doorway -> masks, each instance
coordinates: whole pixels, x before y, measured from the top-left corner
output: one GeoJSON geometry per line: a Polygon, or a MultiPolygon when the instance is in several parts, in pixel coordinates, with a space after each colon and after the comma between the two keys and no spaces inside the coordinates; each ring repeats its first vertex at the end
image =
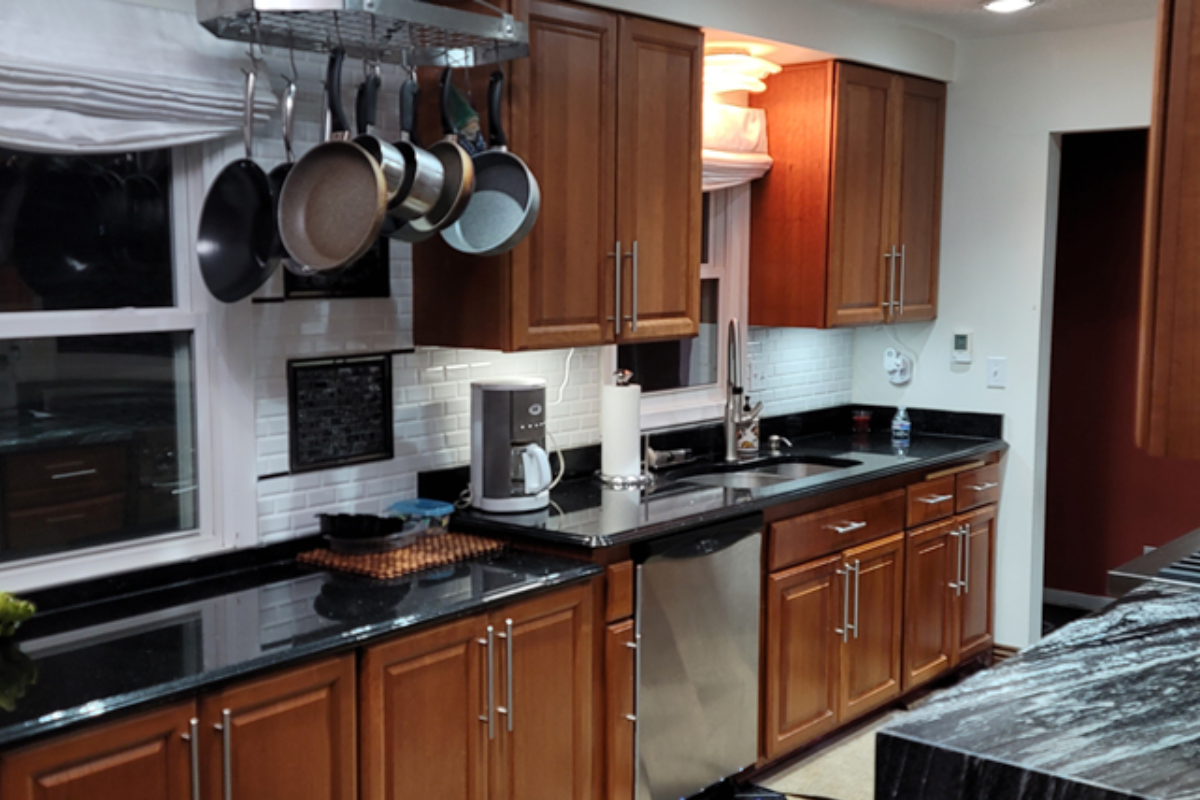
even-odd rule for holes
{"type": "Polygon", "coordinates": [[[1148,133],[1147,129],[1067,134],[1062,139],[1051,355],[1047,466],[1044,588],[1049,604],[1090,608],[1103,603],[1108,570],[1142,554],[1144,547],[1157,547],[1200,526],[1200,463],[1150,457],[1134,445],[1143,215],[1147,161],[1148,133]]]}

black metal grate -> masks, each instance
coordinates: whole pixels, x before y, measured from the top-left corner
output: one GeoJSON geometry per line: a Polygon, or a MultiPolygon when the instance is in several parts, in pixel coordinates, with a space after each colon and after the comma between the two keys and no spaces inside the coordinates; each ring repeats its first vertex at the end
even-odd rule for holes
{"type": "Polygon", "coordinates": [[[1160,570],[1158,576],[1167,579],[1200,584],[1200,550],[1160,570]]]}

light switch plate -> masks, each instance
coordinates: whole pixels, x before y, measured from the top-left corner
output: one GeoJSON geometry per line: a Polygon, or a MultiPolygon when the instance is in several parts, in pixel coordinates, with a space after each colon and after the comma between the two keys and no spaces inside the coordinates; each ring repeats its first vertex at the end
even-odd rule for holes
{"type": "Polygon", "coordinates": [[[989,357],[987,361],[987,384],[988,388],[993,388],[1004,389],[1007,385],[1007,361],[1006,357],[989,357]]]}
{"type": "Polygon", "coordinates": [[[752,357],[747,360],[747,366],[749,374],[749,378],[747,390],[751,392],[763,391],[766,381],[766,370],[762,360],[752,357]]]}

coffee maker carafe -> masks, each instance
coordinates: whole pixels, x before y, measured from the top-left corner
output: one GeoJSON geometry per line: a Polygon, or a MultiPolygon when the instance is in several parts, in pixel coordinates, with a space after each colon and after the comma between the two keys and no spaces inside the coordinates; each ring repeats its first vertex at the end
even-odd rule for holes
{"type": "Polygon", "coordinates": [[[553,477],[545,445],[545,380],[533,378],[515,378],[472,382],[471,406],[471,469],[472,505],[484,511],[497,512],[524,512],[546,508],[549,503],[549,490],[553,477]]]}

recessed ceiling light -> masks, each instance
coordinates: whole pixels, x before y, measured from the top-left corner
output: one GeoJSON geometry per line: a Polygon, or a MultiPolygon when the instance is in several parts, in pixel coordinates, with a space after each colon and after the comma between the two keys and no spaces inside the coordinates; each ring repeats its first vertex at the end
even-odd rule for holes
{"type": "Polygon", "coordinates": [[[1011,13],[1023,10],[1034,6],[1039,0],[991,0],[983,4],[985,9],[997,13],[1011,13]]]}

